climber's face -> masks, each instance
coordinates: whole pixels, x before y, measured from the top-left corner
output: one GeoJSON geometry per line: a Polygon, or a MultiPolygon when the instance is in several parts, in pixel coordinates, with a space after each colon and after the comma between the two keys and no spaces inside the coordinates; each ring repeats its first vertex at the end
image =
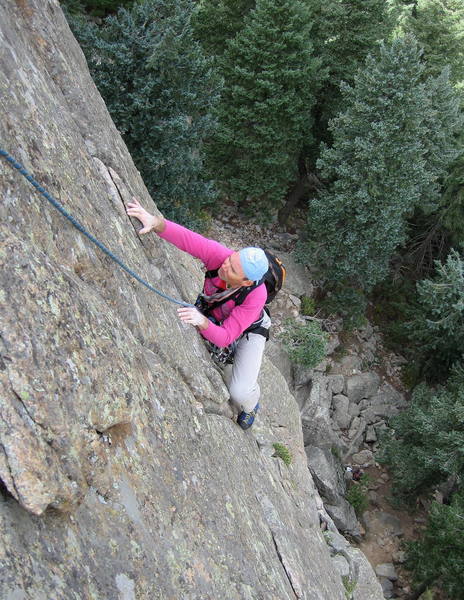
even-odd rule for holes
{"type": "Polygon", "coordinates": [[[226,259],[218,270],[218,276],[226,282],[231,287],[249,286],[253,283],[245,277],[238,252],[235,252],[228,257],[226,259]]]}

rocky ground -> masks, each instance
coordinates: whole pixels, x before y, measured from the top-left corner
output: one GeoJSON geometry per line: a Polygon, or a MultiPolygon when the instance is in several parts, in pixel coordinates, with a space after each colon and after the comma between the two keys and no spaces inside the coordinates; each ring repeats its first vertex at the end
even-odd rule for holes
{"type": "Polygon", "coordinates": [[[324,323],[331,333],[328,358],[314,370],[288,365],[277,340],[285,319],[289,317],[300,319],[301,295],[311,296],[315,290],[311,274],[301,266],[294,263],[292,255],[304,219],[297,215],[285,231],[276,224],[266,227],[251,223],[246,218],[240,218],[233,207],[224,205],[222,213],[211,225],[207,235],[233,248],[256,245],[269,249],[291,265],[286,286],[271,306],[274,340],[267,349],[293,388],[295,397],[300,407],[308,464],[324,504],[321,510],[321,526],[327,530],[337,569],[342,573],[349,573],[350,556],[344,544],[336,534],[334,526],[357,545],[375,569],[386,598],[405,598],[412,592],[408,574],[403,567],[404,559],[403,540],[416,538],[425,522],[424,514],[419,511],[414,514],[394,509],[388,499],[391,492],[391,481],[387,470],[375,461],[379,434],[387,425],[388,418],[399,412],[406,404],[406,393],[401,380],[401,368],[405,361],[403,357],[390,353],[384,348],[380,331],[368,323],[361,329],[348,334],[341,331],[341,323],[334,319],[324,323]],[[347,490],[352,483],[348,467],[362,469],[369,477],[368,508],[359,520],[345,498],[347,490]]]}

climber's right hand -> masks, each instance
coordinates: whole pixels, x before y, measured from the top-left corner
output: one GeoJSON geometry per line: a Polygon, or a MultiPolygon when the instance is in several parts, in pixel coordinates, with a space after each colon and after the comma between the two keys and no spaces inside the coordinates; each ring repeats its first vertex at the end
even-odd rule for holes
{"type": "Polygon", "coordinates": [[[133,197],[131,202],[128,203],[126,211],[129,216],[137,218],[142,223],[143,227],[139,230],[138,234],[145,234],[154,231],[160,233],[164,231],[165,225],[164,217],[150,214],[147,210],[143,208],[137,199],[133,197]]]}

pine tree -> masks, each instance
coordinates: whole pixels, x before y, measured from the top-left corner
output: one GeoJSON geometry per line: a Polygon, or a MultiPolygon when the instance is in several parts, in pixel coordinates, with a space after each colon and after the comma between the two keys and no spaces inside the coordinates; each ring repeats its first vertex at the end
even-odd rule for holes
{"type": "Polygon", "coordinates": [[[318,180],[315,174],[315,164],[318,157],[321,141],[332,142],[327,123],[344,108],[340,87],[342,82],[352,84],[357,71],[363,64],[367,55],[375,49],[379,41],[389,37],[394,24],[393,15],[390,11],[389,2],[382,0],[304,0],[312,15],[312,38],[314,45],[313,55],[321,60],[318,85],[315,90],[316,98],[312,136],[307,138],[298,161],[298,177],[288,191],[284,205],[279,212],[279,222],[284,224],[297,204],[318,187],[318,180]]]}
{"type": "Polygon", "coordinates": [[[464,86],[464,3],[460,0],[417,0],[408,13],[402,24],[402,29],[406,32],[412,33],[424,49],[423,58],[426,64],[427,74],[437,76],[442,70],[444,66],[448,65],[451,71],[450,78],[453,84],[460,87],[464,86]]]}
{"type": "Polygon", "coordinates": [[[378,457],[380,461],[390,466],[393,478],[393,493],[398,499],[411,503],[421,494],[432,494],[436,487],[451,478],[461,482],[464,475],[464,384],[464,370],[462,365],[454,370],[446,386],[434,389],[422,384],[415,389],[410,406],[403,412],[389,421],[394,434],[382,440],[381,453],[378,457]]]}
{"type": "Polygon", "coordinates": [[[255,0],[205,0],[200,3],[193,20],[195,35],[200,41],[206,53],[215,56],[222,56],[226,48],[227,41],[232,38],[243,28],[246,15],[255,7],[255,0]]]}
{"type": "Polygon", "coordinates": [[[308,216],[308,240],[305,245],[306,255],[314,259],[314,252],[328,280],[368,291],[386,275],[393,252],[406,240],[407,228],[406,218],[411,215],[415,207],[436,204],[439,194],[439,179],[443,176],[445,164],[453,159],[454,133],[460,125],[457,101],[451,92],[445,74],[438,79],[421,82],[424,69],[419,48],[413,38],[398,38],[389,46],[382,44],[379,57],[369,56],[364,67],[358,71],[353,86],[343,85],[343,102],[347,109],[331,122],[330,128],[334,140],[333,147],[324,146],[318,164],[329,185],[319,196],[311,201],[308,216]]]}
{"type": "Polygon", "coordinates": [[[449,599],[462,600],[464,587],[464,490],[461,489],[454,494],[450,504],[433,503],[428,518],[426,530],[418,541],[407,543],[407,558],[406,567],[412,572],[416,586],[420,586],[421,591],[433,586],[445,592],[449,599]]]}
{"type": "Polygon", "coordinates": [[[451,366],[457,361],[463,360],[464,354],[464,261],[456,250],[452,250],[444,264],[437,263],[437,273],[434,279],[421,281],[417,285],[418,297],[420,309],[415,319],[410,326],[411,335],[420,345],[420,351],[422,359],[430,379],[436,379],[447,374],[451,366]]]}
{"type": "Polygon", "coordinates": [[[89,14],[93,16],[101,17],[115,12],[122,7],[128,8],[137,0],[59,0],[66,14],[77,16],[80,16],[89,14]]]}
{"type": "Polygon", "coordinates": [[[312,58],[310,36],[310,13],[300,0],[258,0],[255,9],[249,13],[243,28],[234,38],[228,41],[221,65],[221,69],[225,82],[217,113],[219,126],[209,151],[211,167],[227,193],[242,204],[246,199],[249,209],[269,215],[278,208],[289,184],[295,176],[297,159],[305,137],[310,132],[314,81],[318,63],[312,58]]]}
{"type": "MultiPolygon", "coordinates": [[[[464,245],[464,151],[456,160],[451,167],[450,172],[444,185],[445,190],[441,200],[440,218],[443,224],[449,231],[454,245],[464,245]]],[[[458,145],[461,149],[464,149],[464,136],[461,135],[458,145]]]]}
{"type": "MultiPolygon", "coordinates": [[[[314,54],[321,58],[327,79],[318,96],[318,111],[320,115],[319,129],[327,127],[328,120],[336,116],[342,106],[342,98],[340,88],[341,82],[352,84],[357,71],[363,64],[368,54],[374,51],[377,44],[382,40],[387,40],[393,28],[393,22],[388,3],[384,0],[327,0],[314,3],[314,54]]],[[[321,129],[320,134],[325,135],[321,129]]]]}
{"type": "Polygon", "coordinates": [[[212,184],[203,179],[203,143],[214,127],[211,111],[218,95],[218,82],[198,43],[194,41],[190,22],[193,6],[192,0],[148,0],[135,4],[130,10],[120,9],[116,16],[107,18],[101,28],[88,23],[74,22],[75,33],[86,55],[91,72],[113,118],[125,141],[150,193],[167,216],[193,226],[201,226],[202,212],[214,199],[212,184]]]}

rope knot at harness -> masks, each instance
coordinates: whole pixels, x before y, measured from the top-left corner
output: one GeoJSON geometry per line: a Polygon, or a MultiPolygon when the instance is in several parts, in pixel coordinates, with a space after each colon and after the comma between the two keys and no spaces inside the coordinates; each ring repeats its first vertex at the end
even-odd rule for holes
{"type": "Polygon", "coordinates": [[[113,260],[123,270],[151,291],[169,301],[182,306],[190,307],[194,305],[173,298],[156,289],[131,269],[117,256],[89,232],[50,194],[34,179],[26,169],[7,152],[0,148],[0,156],[6,159],[10,165],[22,174],[40,194],[44,196],[67,220],[69,220],[76,229],[85,236],[103,252],[113,260]]]}

